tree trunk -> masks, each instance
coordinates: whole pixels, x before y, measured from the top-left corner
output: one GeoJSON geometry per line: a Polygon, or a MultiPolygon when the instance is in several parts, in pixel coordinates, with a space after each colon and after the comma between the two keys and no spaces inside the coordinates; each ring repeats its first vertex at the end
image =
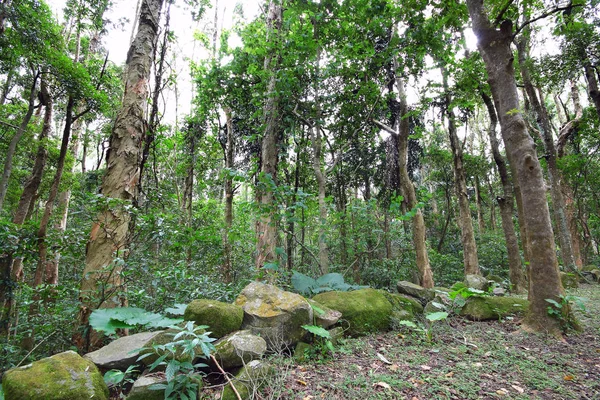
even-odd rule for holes
{"type": "Polygon", "coordinates": [[[527,288],[527,282],[523,272],[516,233],[513,218],[513,189],[511,184],[507,167],[504,159],[499,150],[499,144],[496,135],[496,129],[498,122],[496,111],[491,98],[485,92],[481,92],[481,95],[487,108],[490,119],[490,125],[488,133],[493,157],[497,167],[503,189],[503,197],[498,197],[497,199],[501,215],[501,221],[507,248],[509,267],[509,277],[513,292],[517,293],[521,293],[527,288]]]}
{"type": "Polygon", "coordinates": [[[441,67],[444,84],[446,109],[445,112],[448,118],[448,131],[453,158],[453,162],[456,191],[459,203],[459,225],[461,232],[461,242],[463,246],[463,255],[464,271],[465,275],[478,275],[481,273],[479,267],[477,250],[471,216],[466,181],[466,174],[464,169],[463,152],[462,145],[458,137],[455,124],[455,117],[451,103],[452,101],[447,81],[448,74],[444,67],[441,67]]]}
{"type": "Polygon", "coordinates": [[[600,120],[600,90],[598,85],[598,81],[595,68],[591,64],[587,59],[584,63],[584,70],[588,89],[588,93],[594,105],[597,112],[598,117],[600,120]]]}
{"type": "Polygon", "coordinates": [[[10,327],[10,318],[13,301],[13,291],[16,285],[12,278],[11,270],[11,266],[13,262],[11,254],[0,254],[0,337],[8,335],[10,327]]]}
{"type": "MultiPolygon", "coordinates": [[[[529,295],[530,307],[527,315],[523,322],[523,326],[526,330],[539,331],[546,331],[556,335],[561,335],[560,321],[547,314],[548,298],[560,302],[564,292],[559,273],[553,234],[542,171],[531,136],[527,132],[525,121],[520,110],[518,94],[513,65],[514,56],[510,46],[513,32],[511,21],[504,21],[499,31],[491,24],[485,11],[482,0],[466,0],[473,25],[473,30],[478,39],[478,46],[485,64],[492,93],[500,119],[502,134],[510,163],[516,172],[515,181],[520,182],[524,218],[529,241],[532,245],[530,251],[529,280],[529,295]]],[[[569,311],[566,306],[563,311],[566,315],[569,311]]]]}
{"type": "Polygon", "coordinates": [[[222,237],[223,245],[223,263],[221,269],[221,274],[225,283],[230,283],[232,280],[231,271],[232,273],[232,264],[231,257],[232,249],[229,240],[229,233],[231,229],[233,221],[233,198],[234,194],[232,173],[234,166],[234,147],[233,126],[231,109],[225,108],[226,122],[226,132],[227,137],[224,151],[225,155],[225,180],[224,184],[225,198],[224,220],[225,224],[222,237]]]}
{"type": "MultiPolygon", "coordinates": [[[[163,0],[142,0],[137,34],[130,47],[126,61],[125,88],[122,105],[117,114],[110,141],[110,147],[107,156],[107,170],[102,185],[102,193],[105,198],[111,200],[106,209],[100,213],[92,227],[86,251],[86,260],[80,292],[81,307],[79,321],[81,327],[87,327],[89,316],[93,309],[117,307],[124,303],[123,284],[121,274],[122,264],[114,261],[125,256],[130,218],[127,206],[137,199],[142,148],[146,131],[146,121],[144,113],[148,99],[148,86],[158,33],[160,16],[163,0]]],[[[78,348],[86,349],[96,344],[98,337],[85,328],[81,335],[75,338],[78,348]]]]}
{"type": "Polygon", "coordinates": [[[474,179],[475,187],[475,194],[477,214],[479,233],[480,235],[485,233],[485,224],[482,207],[481,187],[480,186],[479,176],[475,175],[474,179]]]}
{"type": "MultiPolygon", "coordinates": [[[[386,128],[391,133],[397,135],[398,153],[398,168],[399,180],[406,206],[409,210],[413,210],[417,205],[417,201],[415,189],[408,172],[408,145],[410,133],[410,129],[408,113],[408,107],[404,85],[398,71],[398,62],[394,58],[394,69],[396,73],[395,79],[398,92],[399,114],[395,121],[396,129],[386,128]]],[[[412,218],[413,244],[415,249],[417,269],[418,269],[420,285],[429,289],[434,286],[433,276],[429,262],[427,250],[426,235],[426,228],[424,218],[420,207],[415,209],[415,214],[412,218]]]]}
{"type": "Polygon", "coordinates": [[[0,183],[0,209],[2,211],[12,169],[12,160],[16,150],[16,146],[24,134],[33,114],[35,100],[37,96],[36,88],[38,79],[41,73],[32,71],[33,75],[33,79],[29,95],[27,111],[19,127],[10,142],[5,157],[4,168],[2,177],[0,183]]]}
{"type": "MultiPolygon", "coordinates": [[[[261,149],[261,181],[259,185],[257,194],[261,212],[257,225],[257,245],[256,268],[262,270],[265,264],[277,264],[276,246],[277,240],[277,224],[275,216],[276,212],[274,201],[274,191],[276,187],[278,155],[278,140],[280,114],[279,109],[279,96],[276,90],[279,54],[270,53],[265,57],[264,66],[264,71],[270,75],[266,93],[266,99],[263,111],[264,130],[261,149]]],[[[267,42],[273,43],[277,42],[282,23],[282,7],[277,1],[273,0],[269,3],[267,22],[267,42]]]]}
{"type": "Polygon", "coordinates": [[[573,254],[571,237],[565,214],[565,203],[561,191],[560,172],[557,165],[557,159],[550,120],[543,99],[539,98],[532,83],[526,61],[529,56],[529,49],[528,38],[529,30],[526,28],[522,34],[522,38],[517,42],[518,58],[521,74],[526,93],[537,119],[541,132],[546,154],[545,155],[550,186],[551,197],[558,237],[560,245],[560,252],[565,267],[572,271],[576,268],[573,254]]]}

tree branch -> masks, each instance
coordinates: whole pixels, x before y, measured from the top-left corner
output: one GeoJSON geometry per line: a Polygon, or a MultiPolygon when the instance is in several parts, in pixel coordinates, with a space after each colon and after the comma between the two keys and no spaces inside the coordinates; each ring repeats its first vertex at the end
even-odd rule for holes
{"type": "Polygon", "coordinates": [[[583,4],[573,4],[571,0],[567,5],[549,10],[543,13],[538,16],[526,21],[521,25],[516,28],[514,33],[513,38],[517,36],[525,27],[537,21],[545,18],[549,16],[558,12],[569,10],[575,7],[583,7],[583,4]]]}
{"type": "Polygon", "coordinates": [[[378,120],[374,119],[370,120],[376,125],[387,132],[394,136],[398,136],[398,132],[384,123],[378,120]]]}
{"type": "Polygon", "coordinates": [[[508,0],[501,10],[500,11],[494,21],[493,25],[494,27],[499,25],[502,20],[504,15],[510,6],[515,1],[513,0],[508,0]]]}

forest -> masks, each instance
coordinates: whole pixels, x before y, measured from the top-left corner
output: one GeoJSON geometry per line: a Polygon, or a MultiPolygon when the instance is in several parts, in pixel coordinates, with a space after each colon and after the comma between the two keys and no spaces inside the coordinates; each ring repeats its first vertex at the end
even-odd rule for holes
{"type": "Polygon", "coordinates": [[[0,0],[0,241],[0,399],[287,399],[353,399],[600,398],[600,8],[598,0],[255,0],[0,0]],[[36,366],[60,361],[73,377],[95,371],[83,392],[54,385],[71,379],[52,371],[46,384],[36,366]],[[127,363],[104,364],[93,357],[114,343],[141,335],[127,352],[139,352],[127,363]],[[150,385],[153,395],[135,393],[142,380],[159,378],[150,385]],[[81,373],[68,369],[87,361],[81,373]],[[38,377],[24,378],[27,368],[38,377]]]}

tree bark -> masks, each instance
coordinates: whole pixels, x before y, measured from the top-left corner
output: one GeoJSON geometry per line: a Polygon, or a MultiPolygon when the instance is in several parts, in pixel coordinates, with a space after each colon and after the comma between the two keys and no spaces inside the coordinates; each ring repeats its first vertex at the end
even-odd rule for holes
{"type": "MultiPolygon", "coordinates": [[[[559,274],[554,238],[546,196],[542,170],[535,151],[533,140],[527,131],[525,121],[520,110],[518,94],[513,66],[514,57],[510,46],[513,32],[511,21],[504,21],[499,31],[491,24],[485,11],[482,0],[467,0],[467,4],[473,24],[473,30],[478,39],[478,47],[484,60],[493,97],[499,115],[502,134],[510,163],[516,172],[515,180],[520,182],[524,215],[528,238],[531,244],[529,272],[529,295],[530,307],[523,324],[524,329],[534,331],[545,331],[557,335],[561,334],[560,321],[547,314],[548,303],[545,299],[552,299],[560,303],[564,291],[559,274]]],[[[567,307],[563,311],[566,315],[569,311],[567,307]]]]}
{"type": "Polygon", "coordinates": [[[10,327],[10,318],[13,301],[13,291],[16,286],[11,273],[11,266],[13,262],[11,254],[0,254],[0,337],[8,335],[10,327]]]}
{"type": "Polygon", "coordinates": [[[480,92],[486,106],[490,119],[490,125],[488,132],[492,153],[500,178],[503,190],[503,197],[498,197],[497,201],[500,209],[502,226],[506,242],[509,265],[509,277],[513,292],[518,293],[523,293],[527,286],[527,282],[524,275],[521,260],[518,243],[513,220],[514,201],[513,200],[513,190],[505,160],[499,150],[499,144],[496,135],[496,130],[498,123],[497,115],[491,98],[484,92],[480,92]]]}
{"type": "Polygon", "coordinates": [[[560,253],[565,267],[571,270],[575,269],[575,261],[573,256],[572,243],[570,232],[565,214],[565,203],[561,192],[560,171],[558,171],[556,150],[552,134],[552,130],[549,116],[546,108],[542,101],[543,99],[539,98],[532,83],[526,61],[529,56],[529,49],[528,38],[529,30],[525,29],[522,33],[521,39],[517,42],[518,58],[521,74],[526,93],[537,119],[544,144],[546,154],[547,170],[550,183],[550,188],[552,204],[560,247],[560,253]]]}
{"type": "Polygon", "coordinates": [[[124,289],[121,275],[122,263],[114,262],[116,258],[124,258],[126,251],[128,230],[131,217],[127,209],[138,196],[138,182],[140,178],[140,165],[143,142],[146,132],[146,121],[144,113],[148,98],[148,86],[158,33],[160,16],[163,0],[142,0],[137,33],[130,47],[126,61],[125,88],[122,105],[117,114],[110,140],[110,147],[107,156],[107,170],[102,185],[102,195],[111,202],[101,211],[92,227],[86,250],[86,259],[80,291],[81,308],[78,321],[85,330],[75,339],[79,348],[88,348],[96,344],[98,337],[92,334],[87,326],[90,313],[96,308],[108,308],[121,306],[126,300],[120,291],[124,289]]]}
{"type": "Polygon", "coordinates": [[[455,122],[455,116],[451,106],[451,97],[447,81],[448,74],[444,67],[442,67],[443,82],[445,93],[445,112],[448,118],[448,131],[453,158],[453,166],[456,190],[459,203],[459,225],[461,232],[461,242],[463,246],[463,255],[464,271],[465,275],[481,275],[479,267],[477,249],[472,222],[466,182],[466,175],[464,167],[462,144],[461,144],[457,134],[455,122]]]}
{"type": "MultiPolygon", "coordinates": [[[[274,190],[276,189],[278,154],[279,113],[279,96],[276,90],[277,79],[279,64],[279,55],[269,52],[265,58],[264,65],[264,70],[270,75],[266,92],[266,99],[263,111],[263,117],[264,131],[261,148],[261,181],[257,189],[258,199],[261,214],[257,222],[257,245],[256,268],[261,271],[266,264],[277,263],[276,247],[277,239],[277,222],[275,217],[276,211],[274,201],[274,190]]],[[[282,23],[282,6],[275,0],[271,0],[269,4],[267,22],[267,42],[272,44],[277,42],[282,23]]]]}
{"type": "Polygon", "coordinates": [[[599,120],[600,118],[600,90],[598,85],[598,81],[595,68],[591,64],[588,59],[584,63],[584,70],[588,89],[588,93],[593,103],[597,113],[599,120]]]}
{"type": "Polygon", "coordinates": [[[12,162],[16,149],[18,143],[24,134],[33,114],[35,101],[37,94],[36,89],[37,83],[40,73],[38,72],[32,71],[33,77],[28,100],[28,109],[19,127],[10,142],[5,157],[4,168],[1,180],[0,181],[0,209],[2,211],[12,170],[12,162]]]}
{"type": "Polygon", "coordinates": [[[224,149],[225,161],[225,179],[224,183],[225,199],[224,221],[225,223],[222,240],[223,242],[223,262],[221,270],[221,274],[225,283],[229,283],[233,280],[231,276],[232,268],[231,254],[232,252],[231,244],[229,240],[229,233],[231,229],[233,221],[233,200],[234,192],[232,175],[234,164],[234,147],[233,126],[231,109],[225,108],[226,122],[226,145],[224,149]]]}

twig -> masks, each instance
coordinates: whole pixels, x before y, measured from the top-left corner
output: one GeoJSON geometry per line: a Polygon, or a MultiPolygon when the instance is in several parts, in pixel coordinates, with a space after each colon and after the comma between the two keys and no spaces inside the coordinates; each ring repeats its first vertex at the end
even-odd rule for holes
{"type": "Polygon", "coordinates": [[[231,380],[227,374],[220,365],[214,356],[215,355],[210,355],[210,357],[215,364],[219,370],[225,377],[225,378],[231,387],[236,396],[238,400],[242,400],[242,399],[239,393],[231,380]]]}
{"type": "Polygon", "coordinates": [[[512,34],[513,38],[517,36],[523,28],[541,19],[543,19],[555,13],[562,11],[566,11],[571,9],[575,7],[582,7],[584,4],[574,4],[571,0],[566,6],[558,7],[554,8],[543,13],[538,16],[526,21],[521,25],[517,27],[513,35],[512,34]]]}
{"type": "Polygon", "coordinates": [[[27,358],[30,354],[34,351],[45,341],[58,331],[59,330],[56,330],[54,331],[44,338],[35,346],[34,346],[32,350],[28,352],[26,356],[17,364],[15,368],[19,367],[27,358]]]}

